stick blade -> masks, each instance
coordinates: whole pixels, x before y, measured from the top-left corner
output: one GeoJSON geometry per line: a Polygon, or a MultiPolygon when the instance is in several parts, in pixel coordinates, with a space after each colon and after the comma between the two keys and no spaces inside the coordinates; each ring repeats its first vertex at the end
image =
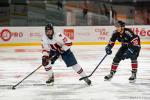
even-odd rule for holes
{"type": "Polygon", "coordinates": [[[14,86],[12,86],[12,90],[15,90],[17,88],[14,86]]]}
{"type": "Polygon", "coordinates": [[[84,79],[89,77],[90,76],[86,76],[84,77],[83,77],[79,79],[80,81],[84,79]]]}

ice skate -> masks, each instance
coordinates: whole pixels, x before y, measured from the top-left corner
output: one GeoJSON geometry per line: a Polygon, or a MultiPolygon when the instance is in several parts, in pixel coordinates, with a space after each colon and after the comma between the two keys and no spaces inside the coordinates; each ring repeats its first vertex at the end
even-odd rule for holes
{"type": "Polygon", "coordinates": [[[134,83],[136,80],[136,71],[132,71],[132,74],[130,78],[129,76],[129,81],[130,83],[134,83]]]}
{"type": "Polygon", "coordinates": [[[54,75],[51,76],[53,77],[51,77],[46,81],[46,85],[49,86],[55,85],[54,84],[54,75]]]}
{"type": "Polygon", "coordinates": [[[108,81],[112,79],[114,74],[115,74],[115,71],[110,71],[110,74],[106,75],[104,78],[105,81],[108,81]]]}
{"type": "Polygon", "coordinates": [[[84,79],[84,81],[88,84],[86,85],[91,85],[91,80],[87,78],[84,79]]]}

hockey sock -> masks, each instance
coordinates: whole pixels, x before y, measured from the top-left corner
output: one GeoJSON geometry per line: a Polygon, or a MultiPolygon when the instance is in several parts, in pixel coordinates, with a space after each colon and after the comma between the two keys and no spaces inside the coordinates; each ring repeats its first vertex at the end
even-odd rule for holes
{"type": "Polygon", "coordinates": [[[79,64],[75,64],[77,65],[73,65],[72,67],[75,71],[76,72],[82,77],[85,77],[86,75],[82,68],[79,64]]]}
{"type": "Polygon", "coordinates": [[[53,73],[52,66],[48,65],[43,67],[45,68],[45,70],[50,78],[51,76],[52,78],[53,73]]]}
{"type": "Polygon", "coordinates": [[[135,70],[137,70],[138,66],[137,60],[132,60],[131,63],[132,71],[135,70]]]}
{"type": "Polygon", "coordinates": [[[118,66],[118,63],[114,63],[113,61],[111,68],[112,71],[116,71],[118,66]]]}

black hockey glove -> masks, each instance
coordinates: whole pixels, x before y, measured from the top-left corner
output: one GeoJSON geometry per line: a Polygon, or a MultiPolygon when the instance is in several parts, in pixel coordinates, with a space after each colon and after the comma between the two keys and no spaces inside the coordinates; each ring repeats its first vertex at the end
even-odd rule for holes
{"type": "Polygon", "coordinates": [[[105,50],[108,55],[112,54],[112,51],[110,47],[108,45],[107,47],[106,45],[105,50]]]}
{"type": "Polygon", "coordinates": [[[134,50],[130,48],[128,48],[123,55],[122,60],[130,58],[133,56],[135,56],[134,50]]]}
{"type": "Polygon", "coordinates": [[[42,56],[42,65],[45,66],[49,64],[49,56],[42,56]]]}

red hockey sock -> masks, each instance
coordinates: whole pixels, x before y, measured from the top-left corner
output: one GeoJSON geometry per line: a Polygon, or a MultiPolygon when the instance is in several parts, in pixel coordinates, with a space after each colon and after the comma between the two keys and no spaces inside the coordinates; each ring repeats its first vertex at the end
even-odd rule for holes
{"type": "Polygon", "coordinates": [[[116,70],[118,66],[119,65],[112,64],[111,69],[111,70],[116,71],[116,70]]]}
{"type": "Polygon", "coordinates": [[[137,70],[138,66],[138,64],[137,63],[133,63],[131,64],[132,70],[137,70]]]}
{"type": "Polygon", "coordinates": [[[118,67],[118,63],[113,63],[111,67],[111,70],[116,71],[118,67]]]}

